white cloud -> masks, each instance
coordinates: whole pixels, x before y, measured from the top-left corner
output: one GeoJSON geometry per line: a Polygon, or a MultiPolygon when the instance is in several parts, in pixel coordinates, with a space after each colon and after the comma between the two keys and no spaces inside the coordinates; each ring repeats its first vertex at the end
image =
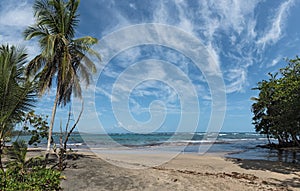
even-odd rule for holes
{"type": "Polygon", "coordinates": [[[160,3],[154,13],[154,23],[163,23],[167,24],[168,22],[169,14],[167,9],[169,8],[163,3],[165,2],[161,1],[160,2],[160,3]]]}
{"type": "MultiPolygon", "coordinates": [[[[240,0],[224,1],[221,0],[217,1],[206,1],[202,2],[201,7],[199,11],[201,16],[199,19],[203,21],[204,25],[197,26],[203,31],[204,31],[205,35],[208,40],[212,40],[217,32],[223,31],[227,33],[233,31],[240,35],[245,29],[249,22],[253,19],[252,17],[254,10],[257,5],[258,1],[252,0],[254,1],[238,1],[240,0]]],[[[256,35],[253,32],[252,35],[256,35]]]]}
{"type": "Polygon", "coordinates": [[[185,1],[179,0],[177,0],[175,4],[176,4],[179,14],[179,22],[178,27],[179,27],[189,33],[193,34],[194,26],[192,22],[193,20],[189,18],[188,17],[187,13],[186,13],[189,9],[185,1]]]}
{"type": "Polygon", "coordinates": [[[268,31],[258,40],[258,44],[260,44],[264,47],[265,45],[269,43],[273,44],[277,42],[282,36],[282,28],[286,19],[289,10],[294,4],[294,0],[290,0],[283,2],[276,13],[275,12],[275,17],[272,19],[270,21],[271,26],[270,26],[268,31]]]}
{"type": "Polygon", "coordinates": [[[134,3],[130,3],[129,6],[134,9],[136,10],[137,9],[134,3]]]}
{"type": "Polygon", "coordinates": [[[242,86],[245,86],[247,82],[247,72],[242,68],[232,68],[234,69],[230,69],[226,76],[226,78],[231,82],[228,86],[227,84],[226,91],[227,93],[240,92],[244,90],[244,87],[242,86]]]}
{"type": "Polygon", "coordinates": [[[0,44],[8,44],[18,46],[26,47],[27,51],[29,55],[29,59],[31,59],[36,55],[37,55],[39,51],[39,47],[36,41],[31,40],[30,42],[24,40],[23,34],[22,34],[26,27],[34,23],[33,11],[32,6],[33,5],[31,1],[23,0],[22,1],[18,0],[12,0],[8,1],[1,1],[0,4],[1,9],[0,10],[0,44]]]}
{"type": "Polygon", "coordinates": [[[280,55],[278,56],[274,59],[272,60],[273,61],[268,64],[267,65],[268,69],[269,67],[273,67],[276,66],[279,62],[283,60],[283,56],[280,55]]]}
{"type": "Polygon", "coordinates": [[[0,25],[8,26],[21,27],[25,27],[33,23],[34,22],[33,15],[32,4],[27,2],[28,1],[21,1],[12,0],[8,1],[2,1],[0,4],[1,7],[0,12],[0,25]]]}
{"type": "MultiPolygon", "coordinates": [[[[224,75],[227,76],[232,74],[231,68],[240,68],[239,70],[246,76],[248,66],[252,65],[254,61],[254,55],[255,49],[252,45],[255,41],[257,34],[255,30],[256,24],[256,19],[254,13],[259,1],[238,1],[240,0],[225,1],[219,0],[221,1],[200,1],[198,7],[199,7],[198,11],[190,11],[191,8],[188,1],[176,1],[175,5],[178,12],[178,20],[176,25],[186,31],[200,38],[205,45],[213,61],[208,66],[209,70],[218,73],[221,67],[224,75]],[[227,35],[232,47],[229,48],[220,42],[221,40],[220,33],[222,34],[222,38],[224,38],[224,33],[227,35]],[[224,63],[221,59],[222,55],[226,54],[233,63],[224,63]],[[238,66],[244,65],[243,69],[238,66]],[[230,51],[235,52],[235,54],[231,54],[230,51]]],[[[161,2],[154,14],[154,21],[168,24],[173,14],[165,4],[161,2]]],[[[235,79],[231,78],[226,82],[230,93],[237,91],[242,91],[246,84],[246,78],[240,79],[241,75],[234,75],[235,79]]]]}

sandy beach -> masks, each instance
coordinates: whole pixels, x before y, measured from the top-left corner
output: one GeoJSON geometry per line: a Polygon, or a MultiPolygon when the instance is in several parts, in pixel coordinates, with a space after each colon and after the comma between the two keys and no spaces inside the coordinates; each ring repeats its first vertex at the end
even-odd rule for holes
{"type": "MultiPolygon", "coordinates": [[[[218,155],[209,154],[200,156],[195,154],[181,154],[169,161],[158,166],[148,167],[141,169],[132,168],[140,164],[135,163],[129,164],[133,167],[125,168],[121,167],[125,161],[119,159],[132,158],[144,158],[138,154],[130,155],[119,155],[115,161],[111,162],[103,156],[97,156],[91,152],[78,152],[79,159],[68,161],[68,166],[63,173],[65,177],[61,184],[63,189],[72,191],[77,190],[95,191],[102,190],[193,190],[197,191],[204,190],[234,190],[238,191],[243,190],[300,190],[300,171],[299,166],[290,163],[286,163],[256,160],[228,159],[218,155]]],[[[152,155],[154,160],[158,156],[152,155]]],[[[148,158],[151,162],[151,154],[148,158]]],[[[127,159],[126,165],[130,163],[127,159]]]]}

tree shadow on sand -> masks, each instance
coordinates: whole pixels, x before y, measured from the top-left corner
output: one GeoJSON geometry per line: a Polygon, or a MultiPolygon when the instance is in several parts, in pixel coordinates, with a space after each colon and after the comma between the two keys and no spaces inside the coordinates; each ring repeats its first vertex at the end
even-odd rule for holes
{"type": "Polygon", "coordinates": [[[294,188],[300,188],[300,168],[299,164],[289,163],[274,161],[258,160],[238,159],[228,159],[242,168],[249,170],[258,170],[274,172],[289,175],[289,174],[293,175],[293,177],[283,180],[279,180],[275,178],[271,179],[278,183],[267,182],[269,184],[284,186],[290,186],[294,188]]]}

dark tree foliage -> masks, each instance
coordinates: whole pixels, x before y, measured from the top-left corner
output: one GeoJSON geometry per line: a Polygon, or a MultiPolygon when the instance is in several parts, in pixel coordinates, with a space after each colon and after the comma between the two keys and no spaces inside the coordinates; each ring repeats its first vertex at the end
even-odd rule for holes
{"type": "Polygon", "coordinates": [[[300,57],[293,59],[287,60],[288,65],[284,68],[280,69],[277,73],[273,74],[269,73],[270,78],[267,80],[262,80],[254,90],[259,90],[259,94],[257,98],[253,98],[251,99],[256,102],[252,104],[253,122],[256,131],[262,134],[266,134],[270,144],[271,142],[269,138],[274,138],[278,140],[278,145],[281,147],[296,146],[300,146],[299,138],[300,134],[300,57]]]}

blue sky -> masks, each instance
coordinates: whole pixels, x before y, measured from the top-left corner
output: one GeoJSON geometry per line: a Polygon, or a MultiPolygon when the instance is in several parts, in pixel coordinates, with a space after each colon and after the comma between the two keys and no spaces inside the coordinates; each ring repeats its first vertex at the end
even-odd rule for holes
{"type": "MultiPolygon", "coordinates": [[[[205,131],[210,130],[233,131],[255,131],[251,121],[252,115],[250,98],[258,94],[250,88],[255,87],[258,81],[267,78],[266,74],[277,70],[285,65],[284,58],[292,58],[300,53],[300,29],[299,25],[300,11],[300,1],[294,0],[216,0],[212,1],[196,0],[185,1],[181,0],[170,1],[88,0],[82,0],[79,7],[80,21],[76,33],[78,37],[90,35],[98,38],[101,42],[93,48],[101,53],[103,58],[102,63],[97,63],[98,71],[94,78],[95,82],[84,91],[85,112],[79,125],[79,131],[100,132],[124,132],[128,130],[134,132],[173,131],[205,131]],[[193,59],[194,51],[193,47],[198,48],[199,52],[197,59],[193,59]],[[155,33],[148,32],[156,27],[155,33]],[[150,41],[158,43],[146,43],[150,41]]],[[[31,58],[40,51],[36,41],[25,42],[21,34],[25,27],[34,23],[32,11],[33,0],[12,0],[0,2],[0,42],[12,44],[26,47],[31,58]]],[[[48,95],[44,96],[40,101],[37,108],[38,112],[50,115],[55,91],[50,90],[48,95]]],[[[58,109],[55,130],[58,130],[59,119],[66,119],[66,109],[58,109]]],[[[73,109],[77,110],[80,105],[74,100],[73,109]]]]}

